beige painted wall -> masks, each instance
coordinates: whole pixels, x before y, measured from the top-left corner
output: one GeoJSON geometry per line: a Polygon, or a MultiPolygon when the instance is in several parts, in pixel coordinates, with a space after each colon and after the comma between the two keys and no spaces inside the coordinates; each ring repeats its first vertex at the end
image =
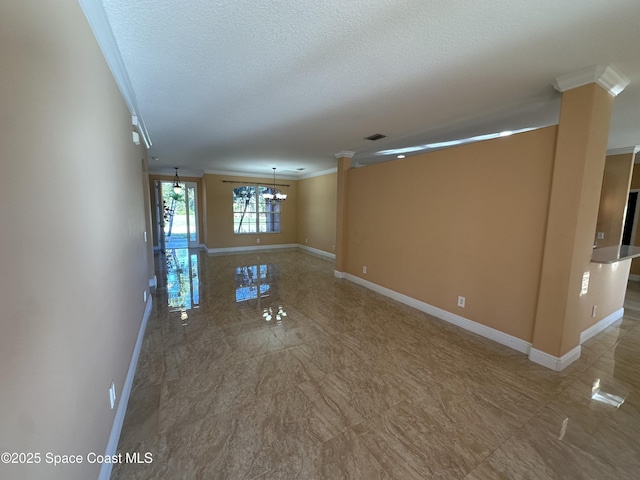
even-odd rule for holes
{"type": "MultiPolygon", "coordinates": [[[[153,246],[155,247],[159,246],[158,237],[156,206],[156,202],[155,181],[174,181],[174,176],[159,175],[151,174],[149,178],[150,199],[152,207],[152,219],[153,241],[153,246]]],[[[204,225],[204,192],[202,186],[202,178],[196,177],[180,177],[181,182],[193,182],[197,184],[197,200],[198,218],[199,240],[202,245],[205,240],[204,235],[205,230],[204,225]]]]}
{"type": "Polygon", "coordinates": [[[598,213],[596,232],[604,233],[604,239],[596,240],[597,247],[617,246],[621,244],[624,224],[624,220],[627,204],[633,164],[633,154],[627,154],[607,156],[606,160],[598,213]]]}
{"type": "Polygon", "coordinates": [[[587,294],[580,297],[580,314],[583,321],[581,331],[585,330],[619,309],[623,307],[627,284],[631,260],[626,260],[612,264],[599,264],[591,263],[589,269],[589,288],[587,294]],[[592,307],[597,306],[595,316],[592,318],[592,307]]]}
{"type": "MultiPolygon", "coordinates": [[[[144,310],[143,291],[148,289],[147,250],[142,237],[146,227],[141,159],[145,153],[131,142],[131,118],[77,1],[4,0],[0,5],[0,158],[3,164],[0,179],[0,305],[0,452],[104,453],[116,411],[109,408],[108,388],[113,378],[120,396],[144,310]]],[[[50,466],[44,463],[22,466],[0,464],[1,479],[90,479],[98,476],[99,465],[50,466]]]]}
{"type": "Polygon", "coordinates": [[[287,200],[282,204],[281,225],[281,233],[235,234],[233,230],[233,200],[232,189],[238,187],[243,182],[262,182],[267,186],[273,183],[273,179],[252,177],[225,176],[209,174],[205,174],[203,178],[204,188],[206,192],[206,229],[207,249],[288,244],[297,242],[296,208],[297,198],[297,180],[276,179],[276,184],[287,184],[289,187],[277,187],[288,195],[287,200]],[[224,183],[223,180],[239,183],[224,183]],[[256,242],[259,237],[260,243],[256,242]]]}
{"type": "Polygon", "coordinates": [[[150,281],[155,280],[155,267],[153,247],[153,233],[154,229],[153,224],[153,214],[151,198],[151,188],[149,178],[147,155],[145,151],[145,155],[141,160],[142,182],[142,186],[144,198],[145,214],[145,227],[147,238],[147,265],[148,277],[150,281]]]}
{"type": "Polygon", "coordinates": [[[549,127],[543,129],[488,141],[471,144],[348,171],[348,193],[347,272],[453,313],[531,342],[539,282],[557,128],[549,127]],[[458,295],[466,297],[466,309],[457,308],[458,295]],[[367,274],[361,272],[366,264],[367,274]]]}
{"type": "Polygon", "coordinates": [[[337,173],[298,180],[297,221],[298,232],[297,237],[297,243],[321,250],[330,253],[335,253],[336,235],[336,210],[337,188],[337,173]]]}

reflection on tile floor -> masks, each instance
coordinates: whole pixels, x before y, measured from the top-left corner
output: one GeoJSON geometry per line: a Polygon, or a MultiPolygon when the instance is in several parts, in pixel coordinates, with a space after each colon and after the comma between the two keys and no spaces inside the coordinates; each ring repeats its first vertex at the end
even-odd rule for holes
{"type": "Polygon", "coordinates": [[[158,259],[159,281],[119,445],[119,452],[152,452],[154,463],[115,465],[112,479],[377,479],[638,479],[640,466],[640,284],[631,282],[627,296],[625,317],[583,345],[583,357],[559,374],[530,362],[525,356],[333,276],[333,263],[298,251],[218,256],[182,250],[168,261],[158,259]]]}

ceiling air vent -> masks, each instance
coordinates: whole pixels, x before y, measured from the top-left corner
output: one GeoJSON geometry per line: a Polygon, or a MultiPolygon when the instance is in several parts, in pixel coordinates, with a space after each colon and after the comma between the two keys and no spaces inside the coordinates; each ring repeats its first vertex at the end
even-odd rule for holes
{"type": "Polygon", "coordinates": [[[381,134],[378,133],[364,138],[373,141],[375,141],[386,137],[386,135],[381,134]]]}

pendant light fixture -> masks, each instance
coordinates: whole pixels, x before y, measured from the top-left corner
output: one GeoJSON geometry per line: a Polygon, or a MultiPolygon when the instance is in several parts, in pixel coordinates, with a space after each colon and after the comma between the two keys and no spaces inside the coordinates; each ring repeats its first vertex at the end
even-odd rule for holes
{"type": "Polygon", "coordinates": [[[278,189],[276,188],[275,179],[275,172],[276,168],[273,166],[273,187],[268,189],[265,193],[261,194],[267,203],[280,203],[286,200],[287,195],[283,193],[278,189]]]}
{"type": "Polygon", "coordinates": [[[178,175],[178,167],[174,167],[176,172],[175,174],[173,188],[174,193],[179,194],[182,192],[182,188],[180,184],[180,179],[178,175]]]}

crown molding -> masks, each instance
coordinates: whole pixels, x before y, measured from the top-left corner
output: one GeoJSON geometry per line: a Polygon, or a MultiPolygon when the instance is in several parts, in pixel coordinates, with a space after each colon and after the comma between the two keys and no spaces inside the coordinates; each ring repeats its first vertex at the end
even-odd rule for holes
{"type": "MultiPolygon", "coordinates": [[[[149,169],[149,175],[162,176],[169,176],[173,177],[176,173],[175,168],[163,168],[159,169],[149,169]]],[[[200,178],[204,176],[204,171],[200,170],[190,170],[179,168],[178,175],[181,177],[193,177],[200,178]]]]}
{"type": "MultiPolygon", "coordinates": [[[[241,177],[250,178],[270,178],[273,182],[273,177],[268,174],[264,173],[246,172],[228,171],[212,170],[205,169],[204,174],[218,175],[223,176],[241,177]]],[[[276,172],[276,178],[280,179],[295,180],[301,178],[297,176],[285,175],[281,175],[276,172]]]]}
{"type": "Polygon", "coordinates": [[[635,145],[637,146],[622,147],[618,148],[610,149],[607,150],[607,156],[615,155],[630,154],[635,154],[639,152],[640,150],[640,145],[635,145]]]}
{"type": "Polygon", "coordinates": [[[137,123],[136,127],[148,150],[152,144],[149,134],[138,107],[136,97],[109,22],[101,1],[97,0],[78,0],[92,31],[117,84],[123,98],[132,116],[132,124],[135,116],[137,123]]]}
{"type": "Polygon", "coordinates": [[[611,65],[607,66],[591,66],[572,73],[567,74],[557,77],[552,83],[553,87],[560,93],[592,83],[596,83],[615,97],[631,82],[628,78],[618,71],[611,65]]]}
{"type": "Polygon", "coordinates": [[[312,178],[331,174],[337,173],[337,167],[321,171],[309,173],[305,175],[300,176],[299,178],[300,180],[312,178]]]}
{"type": "Polygon", "coordinates": [[[354,151],[348,151],[344,150],[346,151],[341,151],[333,155],[338,159],[341,158],[354,158],[352,157],[356,154],[355,153],[354,151]]]}

